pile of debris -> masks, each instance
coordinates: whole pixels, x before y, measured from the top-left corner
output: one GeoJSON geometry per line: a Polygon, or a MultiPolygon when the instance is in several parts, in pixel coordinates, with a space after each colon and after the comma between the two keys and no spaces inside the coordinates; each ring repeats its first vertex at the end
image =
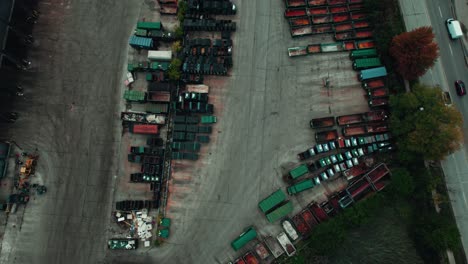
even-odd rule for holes
{"type": "Polygon", "coordinates": [[[130,236],[133,237],[137,236],[143,242],[145,247],[149,247],[151,238],[153,236],[152,232],[154,223],[152,216],[148,216],[148,211],[145,209],[138,211],[126,212],[120,211],[116,211],[115,216],[117,223],[125,227],[125,228],[129,228],[130,236]]]}

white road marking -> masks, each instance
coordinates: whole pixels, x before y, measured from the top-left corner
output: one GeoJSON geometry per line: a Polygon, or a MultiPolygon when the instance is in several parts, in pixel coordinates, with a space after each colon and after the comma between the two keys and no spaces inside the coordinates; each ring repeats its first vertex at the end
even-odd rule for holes
{"type": "Polygon", "coordinates": [[[442,14],[440,6],[438,6],[439,13],[441,18],[442,18],[442,14]]]}
{"type": "Polygon", "coordinates": [[[448,45],[449,49],[450,52],[453,57],[453,52],[450,45],[448,45]]]}

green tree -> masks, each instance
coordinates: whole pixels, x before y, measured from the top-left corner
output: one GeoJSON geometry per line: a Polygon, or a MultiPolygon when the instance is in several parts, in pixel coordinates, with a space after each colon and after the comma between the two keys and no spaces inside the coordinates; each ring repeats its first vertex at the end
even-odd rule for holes
{"type": "Polygon", "coordinates": [[[184,1],[179,1],[178,4],[178,10],[177,17],[180,23],[182,23],[184,20],[187,8],[187,3],[184,1]]]}
{"type": "Polygon", "coordinates": [[[182,27],[181,26],[177,26],[175,30],[175,34],[176,38],[181,39],[184,35],[184,31],[182,27]]]}
{"type": "Polygon", "coordinates": [[[396,168],[392,169],[392,182],[391,187],[393,191],[396,196],[401,196],[405,198],[406,198],[410,197],[413,193],[415,188],[415,184],[412,176],[408,170],[404,168],[396,168]]]}
{"type": "Polygon", "coordinates": [[[176,81],[180,79],[181,75],[180,66],[181,68],[182,63],[183,62],[179,59],[176,58],[172,60],[169,66],[168,72],[168,76],[170,80],[172,80],[176,81]]]}
{"type": "Polygon", "coordinates": [[[175,52],[175,54],[181,51],[182,50],[182,46],[180,41],[175,41],[172,45],[172,50],[174,54],[175,52]]]}
{"type": "Polygon", "coordinates": [[[412,87],[412,92],[391,96],[390,101],[390,106],[392,110],[392,114],[390,118],[390,127],[393,135],[397,137],[397,146],[399,150],[400,159],[407,162],[419,159],[430,160],[441,160],[447,155],[460,148],[460,144],[463,138],[461,127],[462,127],[462,116],[455,108],[446,106],[443,101],[440,89],[429,87],[421,84],[417,84],[412,87]]]}

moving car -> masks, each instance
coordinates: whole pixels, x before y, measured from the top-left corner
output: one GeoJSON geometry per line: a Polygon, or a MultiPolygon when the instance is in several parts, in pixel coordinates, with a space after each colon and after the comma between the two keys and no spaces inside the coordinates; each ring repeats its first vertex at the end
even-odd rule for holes
{"type": "Polygon", "coordinates": [[[466,95],[466,88],[464,82],[460,80],[456,80],[458,81],[455,81],[455,86],[457,94],[460,96],[466,95]]]}

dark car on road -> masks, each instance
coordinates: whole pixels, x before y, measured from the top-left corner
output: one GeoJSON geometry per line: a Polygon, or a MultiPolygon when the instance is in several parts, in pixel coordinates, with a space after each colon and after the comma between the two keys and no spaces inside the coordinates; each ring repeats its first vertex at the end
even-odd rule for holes
{"type": "Polygon", "coordinates": [[[458,81],[455,81],[455,86],[457,94],[460,96],[466,95],[466,88],[464,82],[460,80],[456,80],[458,81]]]}

